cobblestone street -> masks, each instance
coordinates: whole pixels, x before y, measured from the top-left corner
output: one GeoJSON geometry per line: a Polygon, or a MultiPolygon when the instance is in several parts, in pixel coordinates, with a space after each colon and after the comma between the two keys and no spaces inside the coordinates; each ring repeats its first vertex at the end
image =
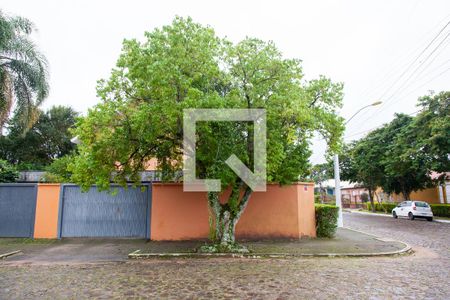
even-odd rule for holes
{"type": "Polygon", "coordinates": [[[269,298],[362,299],[410,298],[429,299],[450,299],[450,224],[421,221],[397,220],[389,218],[345,213],[344,218],[345,226],[377,235],[396,239],[409,243],[416,252],[412,255],[393,257],[365,258],[316,258],[294,259],[181,259],[134,261],[88,264],[48,264],[44,265],[24,264],[13,265],[6,262],[0,262],[0,299],[73,298],[128,298],[139,297],[162,298],[269,298]]]}

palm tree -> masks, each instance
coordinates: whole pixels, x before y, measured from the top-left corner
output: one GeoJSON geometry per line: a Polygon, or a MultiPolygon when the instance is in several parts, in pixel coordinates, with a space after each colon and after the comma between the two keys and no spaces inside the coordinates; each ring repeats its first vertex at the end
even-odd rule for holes
{"type": "Polygon", "coordinates": [[[38,118],[39,112],[38,108],[49,93],[47,66],[47,62],[44,56],[37,50],[35,45],[30,39],[31,32],[35,29],[33,24],[28,19],[20,17],[13,17],[5,15],[0,10],[0,135],[13,109],[23,124],[25,130],[31,127],[38,118]]]}

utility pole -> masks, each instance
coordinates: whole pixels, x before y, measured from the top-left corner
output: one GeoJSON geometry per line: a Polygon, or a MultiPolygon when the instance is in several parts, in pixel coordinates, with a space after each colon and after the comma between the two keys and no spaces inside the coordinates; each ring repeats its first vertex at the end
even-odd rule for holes
{"type": "MultiPolygon", "coordinates": [[[[340,176],[339,159],[338,154],[334,154],[334,165],[335,187],[335,194],[336,206],[339,208],[338,213],[338,217],[337,226],[339,227],[343,227],[342,203],[341,196],[340,180],[340,176]]],[[[354,117],[360,112],[366,108],[379,105],[383,102],[377,101],[373,103],[368,105],[361,108],[348,119],[345,123],[346,126],[350,120],[354,117]]]]}

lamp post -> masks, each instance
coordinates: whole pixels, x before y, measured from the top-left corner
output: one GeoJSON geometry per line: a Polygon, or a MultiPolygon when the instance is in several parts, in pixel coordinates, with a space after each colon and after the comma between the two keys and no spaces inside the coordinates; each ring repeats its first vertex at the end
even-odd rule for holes
{"type": "MultiPolygon", "coordinates": [[[[342,203],[341,197],[340,180],[339,159],[338,154],[334,154],[334,164],[335,186],[335,193],[336,205],[338,208],[338,221],[337,223],[338,227],[343,227],[342,203]]],[[[380,105],[383,102],[379,101],[377,101],[373,103],[368,105],[361,108],[348,119],[345,123],[345,125],[360,112],[368,107],[380,105]]]]}

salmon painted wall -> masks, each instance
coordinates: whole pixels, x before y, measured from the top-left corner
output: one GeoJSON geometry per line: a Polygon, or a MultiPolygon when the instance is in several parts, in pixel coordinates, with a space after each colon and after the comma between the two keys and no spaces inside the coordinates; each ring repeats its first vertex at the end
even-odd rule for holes
{"type": "Polygon", "coordinates": [[[300,183],[297,185],[298,201],[298,209],[299,229],[299,233],[300,237],[306,236],[307,237],[316,237],[316,227],[314,195],[314,183],[300,183]]]}
{"type": "Polygon", "coordinates": [[[34,238],[57,238],[58,215],[59,205],[60,184],[38,184],[35,224],[34,231],[34,238]]]}
{"type": "MultiPolygon", "coordinates": [[[[236,228],[236,237],[241,238],[261,239],[266,238],[298,238],[304,236],[315,237],[315,226],[313,184],[307,183],[281,187],[274,184],[268,185],[267,192],[256,192],[252,194],[250,201],[236,228]]],[[[202,192],[183,192],[183,184],[153,184],[151,240],[178,240],[207,239],[209,232],[208,211],[206,194],[202,192]]]]}
{"type": "Polygon", "coordinates": [[[269,184],[266,192],[253,192],[247,207],[238,223],[236,227],[236,234],[237,238],[255,239],[274,238],[298,238],[304,236],[315,236],[314,193],[314,184],[296,184],[288,186],[280,186],[276,184],[269,184]],[[308,195],[310,199],[308,202],[308,195]]]}
{"type": "Polygon", "coordinates": [[[209,231],[208,214],[208,210],[206,194],[202,192],[183,192],[182,184],[164,184],[154,183],[152,187],[151,233],[151,240],[179,240],[202,239],[208,238],[209,231]]]}
{"type": "MultiPolygon", "coordinates": [[[[440,202],[439,197],[439,192],[438,187],[434,187],[426,189],[417,191],[418,192],[413,192],[409,195],[411,200],[424,201],[428,203],[437,204],[441,203],[440,202]]],[[[401,202],[405,200],[404,199],[403,194],[393,194],[392,197],[393,201],[397,202],[401,202]]]]}

